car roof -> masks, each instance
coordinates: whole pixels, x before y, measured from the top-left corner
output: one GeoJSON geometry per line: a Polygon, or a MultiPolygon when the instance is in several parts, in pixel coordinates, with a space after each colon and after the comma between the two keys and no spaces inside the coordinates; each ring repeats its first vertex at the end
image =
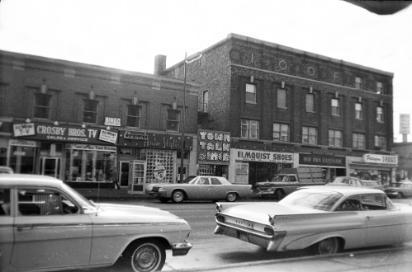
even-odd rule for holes
{"type": "Polygon", "coordinates": [[[329,186],[321,185],[319,186],[310,186],[300,187],[302,188],[310,190],[316,192],[337,192],[342,194],[345,196],[361,194],[385,194],[382,190],[365,187],[345,186],[329,186]]]}
{"type": "Polygon", "coordinates": [[[45,186],[60,187],[63,183],[64,182],[60,180],[53,177],[41,175],[23,174],[3,174],[1,175],[0,176],[0,186],[7,186],[20,185],[27,186],[40,185],[45,186]]]}

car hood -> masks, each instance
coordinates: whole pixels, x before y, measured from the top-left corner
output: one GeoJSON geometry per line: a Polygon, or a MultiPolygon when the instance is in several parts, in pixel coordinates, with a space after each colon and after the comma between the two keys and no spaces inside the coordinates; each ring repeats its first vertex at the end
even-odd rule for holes
{"type": "Polygon", "coordinates": [[[172,222],[181,223],[187,223],[185,220],[177,216],[172,213],[156,208],[138,205],[126,205],[122,204],[102,203],[96,204],[98,209],[97,213],[98,217],[103,218],[111,219],[119,223],[124,222],[130,223],[131,222],[165,222],[174,223],[172,222]]]}
{"type": "Polygon", "coordinates": [[[256,203],[240,205],[229,207],[223,210],[221,214],[230,216],[244,219],[265,224],[269,223],[268,222],[268,216],[284,215],[301,214],[326,213],[324,211],[297,206],[289,205],[284,205],[274,202],[267,202],[265,203],[256,203]]]}

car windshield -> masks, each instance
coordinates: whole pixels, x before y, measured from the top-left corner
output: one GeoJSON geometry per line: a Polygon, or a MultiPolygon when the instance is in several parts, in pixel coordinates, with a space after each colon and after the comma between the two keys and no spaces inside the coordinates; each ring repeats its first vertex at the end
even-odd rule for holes
{"type": "Polygon", "coordinates": [[[62,184],[63,189],[67,192],[72,196],[74,197],[77,202],[82,206],[80,207],[88,207],[86,206],[96,207],[92,202],[87,199],[86,198],[71,187],[66,184],[62,184]]]}
{"type": "Polygon", "coordinates": [[[330,211],[337,201],[343,197],[342,193],[334,192],[328,192],[312,191],[301,189],[290,194],[280,201],[278,202],[281,204],[291,205],[304,207],[309,208],[326,211],[330,211]]]}

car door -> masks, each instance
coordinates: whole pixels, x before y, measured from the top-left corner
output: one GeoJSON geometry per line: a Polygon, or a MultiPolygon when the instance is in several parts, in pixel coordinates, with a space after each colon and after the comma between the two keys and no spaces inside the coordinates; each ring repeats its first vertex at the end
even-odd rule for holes
{"type": "Polygon", "coordinates": [[[196,200],[197,199],[206,200],[210,199],[214,199],[213,198],[211,191],[211,188],[210,181],[208,177],[199,177],[196,184],[196,191],[194,192],[196,200]]]}
{"type": "Polygon", "coordinates": [[[226,197],[227,192],[231,189],[231,185],[225,185],[216,177],[211,177],[210,180],[211,185],[210,186],[210,192],[213,199],[225,199],[226,197]]]}
{"type": "Polygon", "coordinates": [[[15,195],[17,202],[17,213],[15,219],[14,230],[14,245],[11,260],[11,264],[19,270],[50,269],[68,267],[75,267],[81,265],[88,265],[90,256],[92,228],[91,220],[88,214],[83,214],[79,205],[61,191],[53,188],[48,188],[22,187],[15,190],[15,195]]]}
{"type": "Polygon", "coordinates": [[[404,223],[405,218],[397,210],[387,206],[386,196],[383,194],[366,194],[361,196],[361,201],[363,206],[366,210],[365,211],[367,228],[366,239],[367,246],[374,246],[395,244],[400,242],[402,226],[404,223]]]}
{"type": "Polygon", "coordinates": [[[9,264],[11,256],[13,241],[13,224],[14,220],[12,212],[12,204],[10,194],[10,188],[5,187],[3,188],[0,187],[0,271],[4,271],[9,264]]]}

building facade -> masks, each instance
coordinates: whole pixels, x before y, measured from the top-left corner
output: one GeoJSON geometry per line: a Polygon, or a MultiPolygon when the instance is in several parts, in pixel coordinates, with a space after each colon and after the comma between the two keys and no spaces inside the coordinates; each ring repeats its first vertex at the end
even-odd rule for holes
{"type": "MultiPolygon", "coordinates": [[[[284,168],[299,167],[299,166],[323,168],[325,179],[330,180],[335,176],[350,175],[379,180],[387,183],[393,179],[397,158],[390,153],[393,134],[393,100],[392,73],[351,63],[272,43],[230,33],[227,38],[200,52],[202,58],[187,64],[187,79],[200,84],[199,99],[199,123],[202,129],[225,131],[231,134],[231,154],[229,168],[229,179],[235,182],[247,180],[250,184],[270,178],[284,168]],[[381,159],[374,160],[365,159],[373,156],[381,159]]],[[[172,78],[184,78],[183,61],[161,71],[162,74],[172,78]]]]}
{"type": "Polygon", "coordinates": [[[156,75],[152,75],[41,57],[0,51],[0,165],[7,165],[12,167],[16,173],[31,173],[55,176],[71,184],[89,186],[112,186],[116,184],[131,191],[143,192],[147,184],[158,182],[176,182],[180,165],[180,158],[183,144],[184,150],[183,168],[186,175],[196,172],[196,165],[190,163],[196,155],[196,147],[193,142],[197,132],[197,86],[188,82],[185,86],[185,100],[183,96],[184,81],[156,75]],[[183,105],[185,105],[185,119],[183,132],[183,105]]]}

